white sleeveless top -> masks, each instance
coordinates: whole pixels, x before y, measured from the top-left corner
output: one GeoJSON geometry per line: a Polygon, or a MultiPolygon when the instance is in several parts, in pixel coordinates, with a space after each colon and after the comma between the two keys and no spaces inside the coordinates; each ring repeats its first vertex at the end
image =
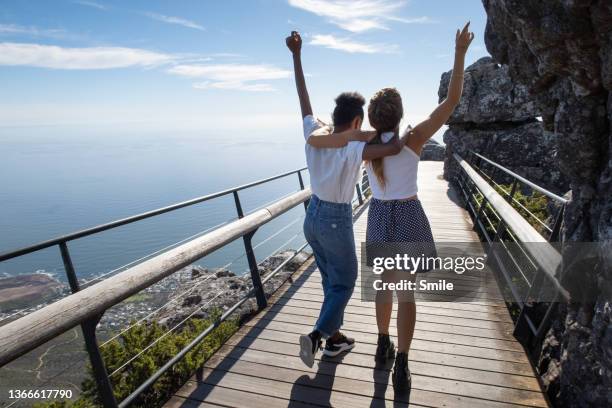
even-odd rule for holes
{"type": "MultiPolygon", "coordinates": [[[[385,186],[381,185],[369,161],[366,167],[373,197],[380,200],[397,200],[409,198],[417,194],[417,175],[420,158],[413,150],[406,146],[404,146],[398,155],[383,157],[383,166],[385,181],[385,186]]],[[[394,132],[386,132],[381,135],[382,142],[387,143],[394,136],[394,132]]]]}

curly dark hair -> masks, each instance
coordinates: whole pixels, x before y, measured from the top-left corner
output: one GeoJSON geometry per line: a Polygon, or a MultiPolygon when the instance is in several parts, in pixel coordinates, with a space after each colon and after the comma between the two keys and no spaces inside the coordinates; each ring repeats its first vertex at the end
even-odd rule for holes
{"type": "Polygon", "coordinates": [[[357,92],[343,92],[335,100],[336,106],[333,112],[333,120],[334,126],[341,126],[349,124],[354,118],[358,116],[362,119],[364,118],[364,111],[363,107],[365,104],[365,98],[357,92]]]}

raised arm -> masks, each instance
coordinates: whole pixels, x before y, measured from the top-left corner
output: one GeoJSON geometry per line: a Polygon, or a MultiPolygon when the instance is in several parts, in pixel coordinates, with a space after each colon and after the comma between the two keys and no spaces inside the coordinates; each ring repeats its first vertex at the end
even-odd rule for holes
{"type": "Polygon", "coordinates": [[[313,114],[307,89],[301,61],[301,50],[302,42],[301,37],[298,32],[292,31],[291,35],[286,38],[286,45],[292,53],[293,57],[294,70],[296,85],[300,103],[302,118],[313,114]]]}
{"type": "Polygon", "coordinates": [[[430,115],[427,119],[415,126],[414,129],[409,128],[406,132],[404,139],[406,143],[415,153],[420,154],[422,147],[446,122],[450,117],[460,101],[463,87],[463,81],[465,57],[468,48],[474,38],[474,34],[468,30],[470,23],[468,22],[461,31],[457,30],[456,36],[455,55],[454,64],[446,98],[430,115]]]}

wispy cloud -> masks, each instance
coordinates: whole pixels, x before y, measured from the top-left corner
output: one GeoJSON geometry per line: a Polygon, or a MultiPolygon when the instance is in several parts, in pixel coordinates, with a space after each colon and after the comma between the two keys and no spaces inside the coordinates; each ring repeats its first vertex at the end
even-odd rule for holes
{"type": "Polygon", "coordinates": [[[427,16],[422,16],[420,17],[409,18],[393,17],[389,17],[389,20],[395,21],[407,24],[421,24],[436,23],[437,21],[427,16]]]}
{"type": "Polygon", "coordinates": [[[86,0],[74,0],[73,3],[88,7],[95,8],[101,10],[106,10],[109,8],[105,5],[94,1],[86,0]]]}
{"type": "Polygon", "coordinates": [[[418,23],[426,23],[431,21],[428,17],[408,18],[403,18],[397,15],[398,11],[406,4],[406,1],[400,0],[289,0],[289,4],[294,7],[302,9],[323,17],[332,23],[337,25],[343,29],[353,32],[360,32],[375,29],[381,29],[385,30],[389,29],[386,23],[393,21],[411,24],[418,23]]]}
{"type": "MultiPolygon", "coordinates": [[[[65,70],[98,70],[137,67],[150,68],[165,66],[167,73],[178,76],[198,80],[192,87],[199,89],[237,90],[253,92],[268,92],[276,90],[269,82],[270,81],[291,77],[291,71],[265,64],[210,63],[217,58],[236,58],[242,55],[231,53],[216,53],[214,58],[207,56],[196,56],[188,54],[168,54],[142,49],[110,46],[106,47],[90,47],[74,48],[33,43],[0,42],[0,66],[21,66],[65,70]]],[[[0,26],[0,29],[8,29],[4,26],[0,26]]]]}
{"type": "Polygon", "coordinates": [[[194,83],[193,86],[196,89],[201,89],[205,90],[210,89],[229,90],[233,90],[253,92],[272,92],[276,90],[272,85],[265,83],[259,83],[251,84],[238,81],[219,82],[203,81],[205,82],[194,83]]]}
{"type": "Polygon", "coordinates": [[[434,55],[436,57],[434,58],[440,59],[449,58],[453,55],[450,53],[439,53],[434,55]]]}
{"type": "Polygon", "coordinates": [[[317,34],[312,37],[310,44],[351,53],[364,53],[368,54],[385,53],[398,53],[398,46],[391,44],[377,44],[358,42],[345,38],[339,38],[332,35],[321,35],[317,34]]]}
{"type": "Polygon", "coordinates": [[[0,44],[0,65],[11,66],[27,66],[57,69],[80,70],[106,69],[132,67],[132,66],[149,67],[171,62],[174,58],[170,55],[141,49],[118,47],[95,47],[73,48],[27,43],[15,43],[5,42],[0,44]]]}
{"type": "Polygon", "coordinates": [[[166,23],[171,24],[179,25],[185,27],[202,31],[205,31],[205,27],[193,21],[179,17],[171,16],[155,13],[148,12],[143,14],[152,19],[166,23]]]}
{"type": "Polygon", "coordinates": [[[205,80],[194,84],[194,87],[198,89],[213,89],[236,90],[256,92],[267,92],[275,90],[272,85],[264,81],[276,80],[290,77],[291,71],[285,70],[271,65],[263,64],[209,64],[205,65],[191,64],[175,65],[168,70],[169,73],[185,77],[205,80]]]}
{"type": "Polygon", "coordinates": [[[0,24],[0,34],[9,35],[23,35],[35,37],[63,38],[64,38],[69,34],[63,29],[43,29],[33,26],[23,26],[15,24],[0,24]]]}
{"type": "Polygon", "coordinates": [[[242,58],[245,56],[243,55],[238,53],[224,52],[218,52],[220,53],[215,53],[209,54],[210,57],[217,58],[242,58]]]}

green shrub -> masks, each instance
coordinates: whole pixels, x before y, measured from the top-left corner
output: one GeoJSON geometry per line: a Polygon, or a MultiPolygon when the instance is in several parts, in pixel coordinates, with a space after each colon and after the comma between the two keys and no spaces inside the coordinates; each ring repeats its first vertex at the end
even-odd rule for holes
{"type": "MultiPolygon", "coordinates": [[[[192,319],[183,325],[181,330],[168,334],[153,346],[111,378],[115,397],[119,402],[126,397],[163,365],[216,320],[221,313],[216,312],[210,319],[192,319]]],[[[157,407],[162,405],[238,328],[237,318],[223,322],[181,360],[170,369],[132,403],[133,407],[157,407]]],[[[154,322],[146,325],[137,325],[100,349],[109,374],[115,370],[166,332],[166,328],[154,322]]],[[[96,383],[90,366],[87,367],[88,374],[82,385],[82,393],[77,401],[58,401],[36,404],[34,408],[86,408],[102,406],[97,394],[96,383]]]]}
{"type": "Polygon", "coordinates": [[[529,195],[525,195],[518,191],[517,190],[514,197],[521,205],[525,207],[528,211],[523,208],[513,201],[512,206],[541,234],[545,233],[546,230],[543,225],[533,218],[534,215],[545,224],[550,216],[548,209],[548,198],[540,192],[534,191],[529,195]]]}

